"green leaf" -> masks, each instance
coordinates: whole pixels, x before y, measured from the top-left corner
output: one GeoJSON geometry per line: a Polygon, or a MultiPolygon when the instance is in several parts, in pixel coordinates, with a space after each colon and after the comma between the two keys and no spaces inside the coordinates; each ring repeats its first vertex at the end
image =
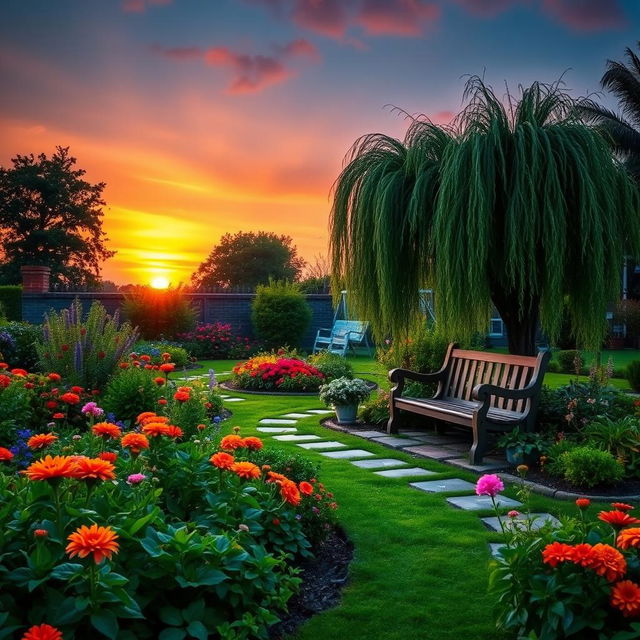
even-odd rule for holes
{"type": "Polygon", "coordinates": [[[207,640],[208,636],[208,632],[205,626],[199,621],[193,621],[188,624],[187,630],[190,635],[198,640],[207,640]]]}
{"type": "Polygon", "coordinates": [[[186,637],[187,633],[184,629],[170,628],[162,631],[158,636],[158,640],[182,640],[186,637]]]}
{"type": "Polygon", "coordinates": [[[83,565],[76,563],[64,563],[59,565],[52,570],[50,577],[53,578],[63,580],[68,580],[81,574],[84,570],[83,565]]]}
{"type": "Polygon", "coordinates": [[[90,618],[92,626],[104,635],[111,640],[115,640],[117,637],[119,629],[117,618],[111,612],[106,611],[96,614],[92,614],[90,618]]]}
{"type": "Polygon", "coordinates": [[[170,625],[177,626],[181,625],[183,621],[183,617],[181,611],[175,607],[169,606],[160,608],[159,615],[161,621],[166,624],[170,625]]]}
{"type": "Polygon", "coordinates": [[[128,532],[131,536],[135,535],[138,531],[152,520],[156,514],[155,510],[150,513],[134,522],[128,530],[128,532]]]}
{"type": "Polygon", "coordinates": [[[190,622],[203,619],[205,608],[205,604],[203,599],[199,598],[189,604],[187,608],[183,612],[183,617],[186,622],[190,622]]]}

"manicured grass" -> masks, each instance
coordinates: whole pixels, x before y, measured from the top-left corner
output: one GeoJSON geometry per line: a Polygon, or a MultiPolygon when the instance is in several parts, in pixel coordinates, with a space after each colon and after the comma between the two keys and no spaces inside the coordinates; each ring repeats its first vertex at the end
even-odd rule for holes
{"type": "MultiPolygon", "coordinates": [[[[278,417],[285,413],[321,407],[316,397],[248,396],[245,402],[228,405],[234,416],[224,424],[223,432],[228,433],[234,425],[240,425],[242,435],[260,435],[268,447],[283,447],[321,462],[320,478],[339,502],[339,521],[355,545],[355,554],[341,604],[337,607],[312,618],[291,640],[404,640],[411,638],[426,640],[456,640],[462,637],[478,640],[491,640],[503,638],[494,628],[491,612],[493,603],[486,591],[490,559],[487,542],[500,540],[500,536],[485,529],[479,518],[492,512],[464,512],[447,505],[443,496],[423,493],[409,487],[407,479],[394,480],[380,477],[368,470],[359,469],[347,461],[326,459],[317,452],[303,450],[291,443],[279,442],[256,431],[258,420],[264,417],[278,417]]],[[[326,429],[320,425],[318,416],[297,421],[298,431],[336,439],[352,447],[366,449],[381,457],[394,457],[439,473],[435,478],[458,477],[474,482],[478,476],[439,463],[411,456],[356,437],[326,429]]],[[[547,511],[555,515],[575,512],[575,505],[534,495],[530,502],[531,511],[547,511]]],[[[515,497],[512,486],[505,494],[515,497]]]]}

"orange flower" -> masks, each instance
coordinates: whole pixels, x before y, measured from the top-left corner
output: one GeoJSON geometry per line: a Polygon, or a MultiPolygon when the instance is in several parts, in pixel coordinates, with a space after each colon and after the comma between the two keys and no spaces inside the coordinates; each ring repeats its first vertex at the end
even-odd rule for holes
{"type": "Polygon", "coordinates": [[[625,617],[634,617],[640,614],[640,586],[629,580],[624,580],[614,585],[612,589],[610,602],[613,607],[621,611],[625,617]]]}
{"type": "Polygon", "coordinates": [[[181,392],[190,393],[191,393],[192,389],[191,387],[187,386],[182,386],[177,388],[177,391],[181,392]]]}
{"type": "Polygon", "coordinates": [[[571,557],[572,562],[583,567],[589,567],[592,561],[593,557],[593,549],[592,545],[585,543],[576,545],[572,550],[571,557]]]}
{"type": "Polygon", "coordinates": [[[76,555],[81,558],[85,558],[92,553],[94,562],[99,565],[105,557],[111,559],[113,553],[118,553],[119,546],[117,542],[118,535],[109,527],[102,527],[94,523],[89,527],[83,525],[74,532],[68,536],[69,543],[66,548],[66,551],[72,559],[76,555]]]}
{"type": "Polygon", "coordinates": [[[162,372],[167,373],[167,374],[171,372],[175,369],[175,365],[172,363],[164,362],[166,363],[161,364],[159,368],[162,372]]]}
{"type": "Polygon", "coordinates": [[[207,425],[200,423],[202,424],[198,424],[196,428],[197,428],[198,431],[202,431],[206,429],[207,427],[207,425]]]}
{"type": "Polygon", "coordinates": [[[23,636],[21,640],[63,640],[63,636],[61,632],[53,626],[46,624],[32,626],[23,636]]]}
{"type": "Polygon", "coordinates": [[[542,552],[543,558],[543,562],[555,568],[560,562],[572,561],[573,557],[573,547],[567,544],[558,542],[554,542],[547,545],[542,552]]]}
{"type": "Polygon", "coordinates": [[[143,425],[150,423],[161,423],[168,424],[169,422],[169,418],[164,416],[152,415],[154,416],[147,417],[142,420],[141,423],[143,425]]]}
{"type": "Polygon", "coordinates": [[[263,448],[263,443],[261,439],[257,437],[250,437],[243,438],[242,446],[251,450],[259,450],[263,448]]]}
{"type": "Polygon", "coordinates": [[[166,361],[170,360],[171,356],[171,354],[167,352],[165,352],[161,354],[161,356],[162,360],[166,362],[166,361]]]}
{"type": "Polygon", "coordinates": [[[115,479],[114,466],[112,462],[98,458],[89,458],[81,457],[76,462],[76,478],[83,480],[111,480],[115,479]]]}
{"type": "Polygon", "coordinates": [[[15,369],[11,369],[11,373],[15,376],[22,377],[28,376],[28,372],[26,370],[19,368],[13,368],[15,369]]]}
{"type": "Polygon", "coordinates": [[[118,457],[118,453],[108,451],[104,451],[98,454],[99,459],[109,461],[107,462],[115,463],[118,457]]]}
{"type": "Polygon", "coordinates": [[[151,417],[155,418],[156,416],[155,412],[148,411],[142,413],[137,416],[136,421],[137,424],[141,424],[144,420],[151,417]]]}
{"type": "Polygon", "coordinates": [[[3,447],[0,447],[0,461],[10,461],[14,456],[14,454],[9,450],[3,447]]]}
{"type": "Polygon", "coordinates": [[[614,502],[610,505],[615,509],[616,509],[620,511],[627,512],[633,509],[633,505],[630,505],[626,503],[618,502],[614,502]]]}
{"type": "Polygon", "coordinates": [[[122,362],[118,364],[121,369],[128,369],[130,365],[129,364],[128,362],[122,362]]]}
{"type": "Polygon", "coordinates": [[[640,528],[630,528],[624,529],[618,534],[617,541],[617,546],[620,548],[625,550],[631,547],[636,548],[640,548],[640,528]]]}
{"type": "Polygon", "coordinates": [[[61,401],[71,405],[73,404],[77,404],[80,402],[80,398],[77,393],[67,392],[60,396],[61,401]]]}
{"type": "Polygon", "coordinates": [[[211,456],[210,461],[213,465],[221,469],[231,469],[231,468],[235,462],[234,456],[224,452],[219,452],[211,456]]]}
{"type": "Polygon", "coordinates": [[[34,450],[43,448],[50,445],[58,439],[58,437],[51,433],[46,434],[38,434],[33,436],[28,439],[27,444],[30,448],[34,450]]]}
{"type": "Polygon", "coordinates": [[[149,442],[146,436],[142,434],[136,433],[126,433],[121,440],[121,446],[125,448],[130,448],[132,454],[139,454],[142,449],[149,449],[149,442]]]}
{"type": "Polygon", "coordinates": [[[230,470],[237,474],[240,477],[246,479],[255,479],[261,477],[260,468],[256,465],[250,462],[241,461],[243,462],[236,462],[231,466],[230,470]]]}
{"type": "Polygon", "coordinates": [[[61,375],[57,373],[50,373],[46,375],[48,379],[53,382],[60,382],[61,380],[61,375]]]}
{"type": "Polygon", "coordinates": [[[220,448],[226,450],[234,450],[243,447],[243,438],[235,434],[225,436],[220,443],[220,448]]]}
{"type": "Polygon", "coordinates": [[[283,499],[290,504],[297,507],[300,503],[301,499],[300,493],[295,483],[291,480],[287,480],[280,483],[280,493],[283,499]]]}
{"type": "Polygon", "coordinates": [[[169,425],[166,427],[166,431],[165,435],[174,439],[183,437],[184,433],[182,429],[175,425],[169,425]]]}
{"type": "Polygon", "coordinates": [[[191,395],[187,392],[183,391],[177,391],[173,396],[176,401],[181,402],[185,402],[189,400],[190,400],[191,395]]]}
{"type": "Polygon", "coordinates": [[[29,477],[29,479],[34,481],[43,480],[50,481],[62,478],[70,478],[75,476],[75,462],[73,458],[66,456],[53,456],[48,455],[43,458],[31,464],[23,473],[29,477]]]}
{"type": "Polygon", "coordinates": [[[95,424],[92,428],[92,433],[97,436],[105,438],[106,437],[112,438],[116,439],[121,437],[122,433],[120,428],[116,425],[111,423],[105,422],[101,422],[95,424]]]}
{"type": "Polygon", "coordinates": [[[585,509],[590,506],[591,503],[589,498],[579,498],[575,500],[575,504],[581,509],[585,509]]]}
{"type": "Polygon", "coordinates": [[[304,495],[312,495],[313,493],[313,486],[309,483],[305,481],[303,481],[299,483],[298,487],[300,492],[304,495]]]}
{"type": "Polygon", "coordinates": [[[54,413],[52,417],[54,419],[64,419],[65,417],[66,416],[62,413],[57,412],[59,413],[54,413]]]}
{"type": "Polygon", "coordinates": [[[280,484],[281,482],[290,481],[287,477],[282,474],[272,471],[268,471],[267,476],[267,483],[275,483],[280,484]]]}
{"type": "Polygon", "coordinates": [[[163,422],[149,422],[142,425],[142,433],[148,436],[155,437],[163,435],[167,435],[168,431],[168,425],[163,422]]]}
{"type": "Polygon", "coordinates": [[[154,382],[159,386],[161,386],[165,384],[165,379],[162,377],[156,377],[155,379],[154,377],[154,382]]]}
{"type": "Polygon", "coordinates": [[[627,567],[625,558],[618,550],[606,544],[599,543],[593,546],[592,551],[592,558],[587,567],[592,569],[599,575],[603,576],[610,582],[617,580],[624,576],[627,567]]]}
{"type": "Polygon", "coordinates": [[[598,514],[598,518],[616,528],[620,528],[635,524],[640,524],[640,519],[630,516],[623,511],[614,510],[606,512],[602,511],[598,514]]]}

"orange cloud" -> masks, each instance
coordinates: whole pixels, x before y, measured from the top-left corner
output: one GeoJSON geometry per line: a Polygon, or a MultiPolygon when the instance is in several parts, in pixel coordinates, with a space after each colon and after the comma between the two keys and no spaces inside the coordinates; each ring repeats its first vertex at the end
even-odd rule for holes
{"type": "Polygon", "coordinates": [[[436,21],[440,15],[440,7],[433,3],[425,3],[418,0],[365,0],[355,20],[360,25],[369,33],[375,35],[418,36],[424,32],[424,23],[436,21]]]}

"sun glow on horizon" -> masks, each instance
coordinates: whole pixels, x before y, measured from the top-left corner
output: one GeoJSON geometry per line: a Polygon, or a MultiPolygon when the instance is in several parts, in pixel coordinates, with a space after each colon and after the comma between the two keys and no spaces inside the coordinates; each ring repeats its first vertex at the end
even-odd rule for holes
{"type": "Polygon", "coordinates": [[[168,289],[170,283],[167,277],[161,276],[157,276],[152,279],[150,284],[152,288],[157,289],[168,289]]]}

